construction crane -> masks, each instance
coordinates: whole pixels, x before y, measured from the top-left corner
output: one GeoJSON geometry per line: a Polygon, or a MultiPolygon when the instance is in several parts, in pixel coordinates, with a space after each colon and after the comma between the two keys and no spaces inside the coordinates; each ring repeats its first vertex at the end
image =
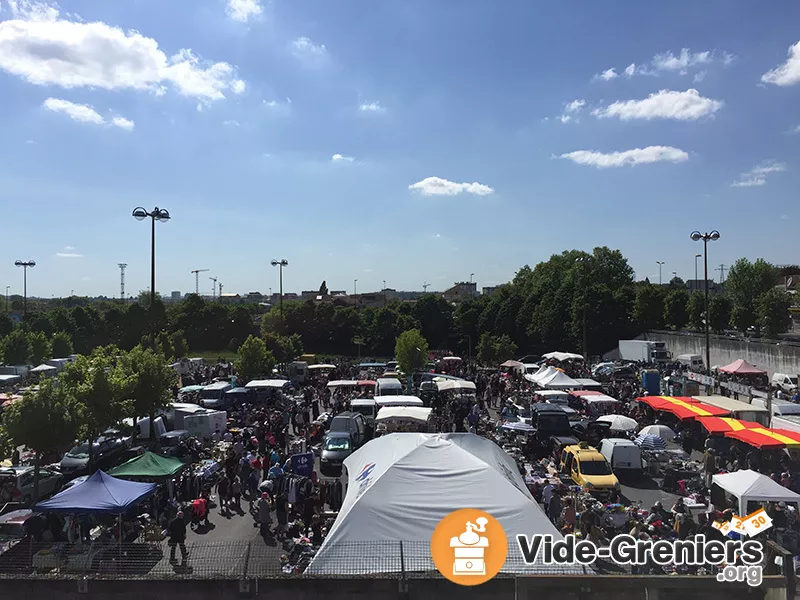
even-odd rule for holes
{"type": "Polygon", "coordinates": [[[218,289],[218,296],[221,301],[222,295],[223,285],[220,281],[218,284],[219,291],[218,289]]]}
{"type": "Polygon", "coordinates": [[[427,288],[432,284],[424,283],[423,282],[423,287],[424,293],[427,293],[427,288]]]}
{"type": "Polygon", "coordinates": [[[124,263],[119,263],[118,266],[120,270],[120,287],[121,293],[120,298],[123,303],[125,302],[125,270],[128,264],[124,263]]]}
{"type": "Polygon", "coordinates": [[[209,277],[209,279],[213,281],[212,292],[212,299],[216,299],[216,284],[218,280],[216,277],[209,277]]]}
{"type": "Polygon", "coordinates": [[[195,294],[199,296],[199,273],[208,271],[211,269],[197,269],[190,272],[195,275],[196,283],[196,287],[195,294]]]}

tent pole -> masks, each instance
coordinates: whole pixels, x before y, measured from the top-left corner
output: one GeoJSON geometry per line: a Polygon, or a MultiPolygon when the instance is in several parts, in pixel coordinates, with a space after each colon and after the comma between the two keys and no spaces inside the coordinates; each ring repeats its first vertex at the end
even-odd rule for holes
{"type": "MultiPolygon", "coordinates": [[[[121,519],[122,515],[120,513],[118,516],[118,555],[120,562],[122,557],[122,523],[121,519]]],[[[119,569],[120,565],[118,563],[117,568],[119,569]]]]}

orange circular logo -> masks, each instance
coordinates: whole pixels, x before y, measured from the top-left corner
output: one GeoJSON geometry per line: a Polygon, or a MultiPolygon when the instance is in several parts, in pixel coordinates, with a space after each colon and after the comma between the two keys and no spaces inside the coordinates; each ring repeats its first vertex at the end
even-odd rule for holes
{"type": "Polygon", "coordinates": [[[460,509],[449,514],[440,521],[434,531],[431,540],[431,553],[435,566],[444,577],[457,584],[467,586],[479,585],[493,578],[499,573],[505,562],[508,549],[508,544],[505,532],[499,522],[489,514],[477,509],[460,509]]]}

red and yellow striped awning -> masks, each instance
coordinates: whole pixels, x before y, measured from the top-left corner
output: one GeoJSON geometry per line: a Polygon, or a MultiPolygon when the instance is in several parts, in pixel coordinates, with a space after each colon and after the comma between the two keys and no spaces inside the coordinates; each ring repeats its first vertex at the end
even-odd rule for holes
{"type": "Polygon", "coordinates": [[[681,420],[702,417],[729,417],[731,411],[703,403],[693,398],[689,397],[648,396],[637,398],[637,401],[650,405],[654,410],[672,413],[681,420]]]}
{"type": "Polygon", "coordinates": [[[789,447],[800,447],[800,433],[782,429],[768,429],[761,427],[757,428],[726,432],[724,436],[738,440],[757,448],[764,448],[769,449],[789,447]]]}
{"type": "Polygon", "coordinates": [[[732,418],[720,417],[700,417],[696,419],[706,430],[710,434],[716,434],[751,429],[764,428],[761,424],[754,422],[744,421],[732,418]]]}

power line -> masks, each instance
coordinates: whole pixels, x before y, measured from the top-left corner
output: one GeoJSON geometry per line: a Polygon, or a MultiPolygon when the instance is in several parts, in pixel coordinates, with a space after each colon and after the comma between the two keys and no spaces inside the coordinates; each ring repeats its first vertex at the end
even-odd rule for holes
{"type": "Polygon", "coordinates": [[[719,268],[715,269],[715,270],[720,272],[720,284],[724,283],[725,279],[725,273],[726,265],[722,264],[721,264],[719,268]]]}

